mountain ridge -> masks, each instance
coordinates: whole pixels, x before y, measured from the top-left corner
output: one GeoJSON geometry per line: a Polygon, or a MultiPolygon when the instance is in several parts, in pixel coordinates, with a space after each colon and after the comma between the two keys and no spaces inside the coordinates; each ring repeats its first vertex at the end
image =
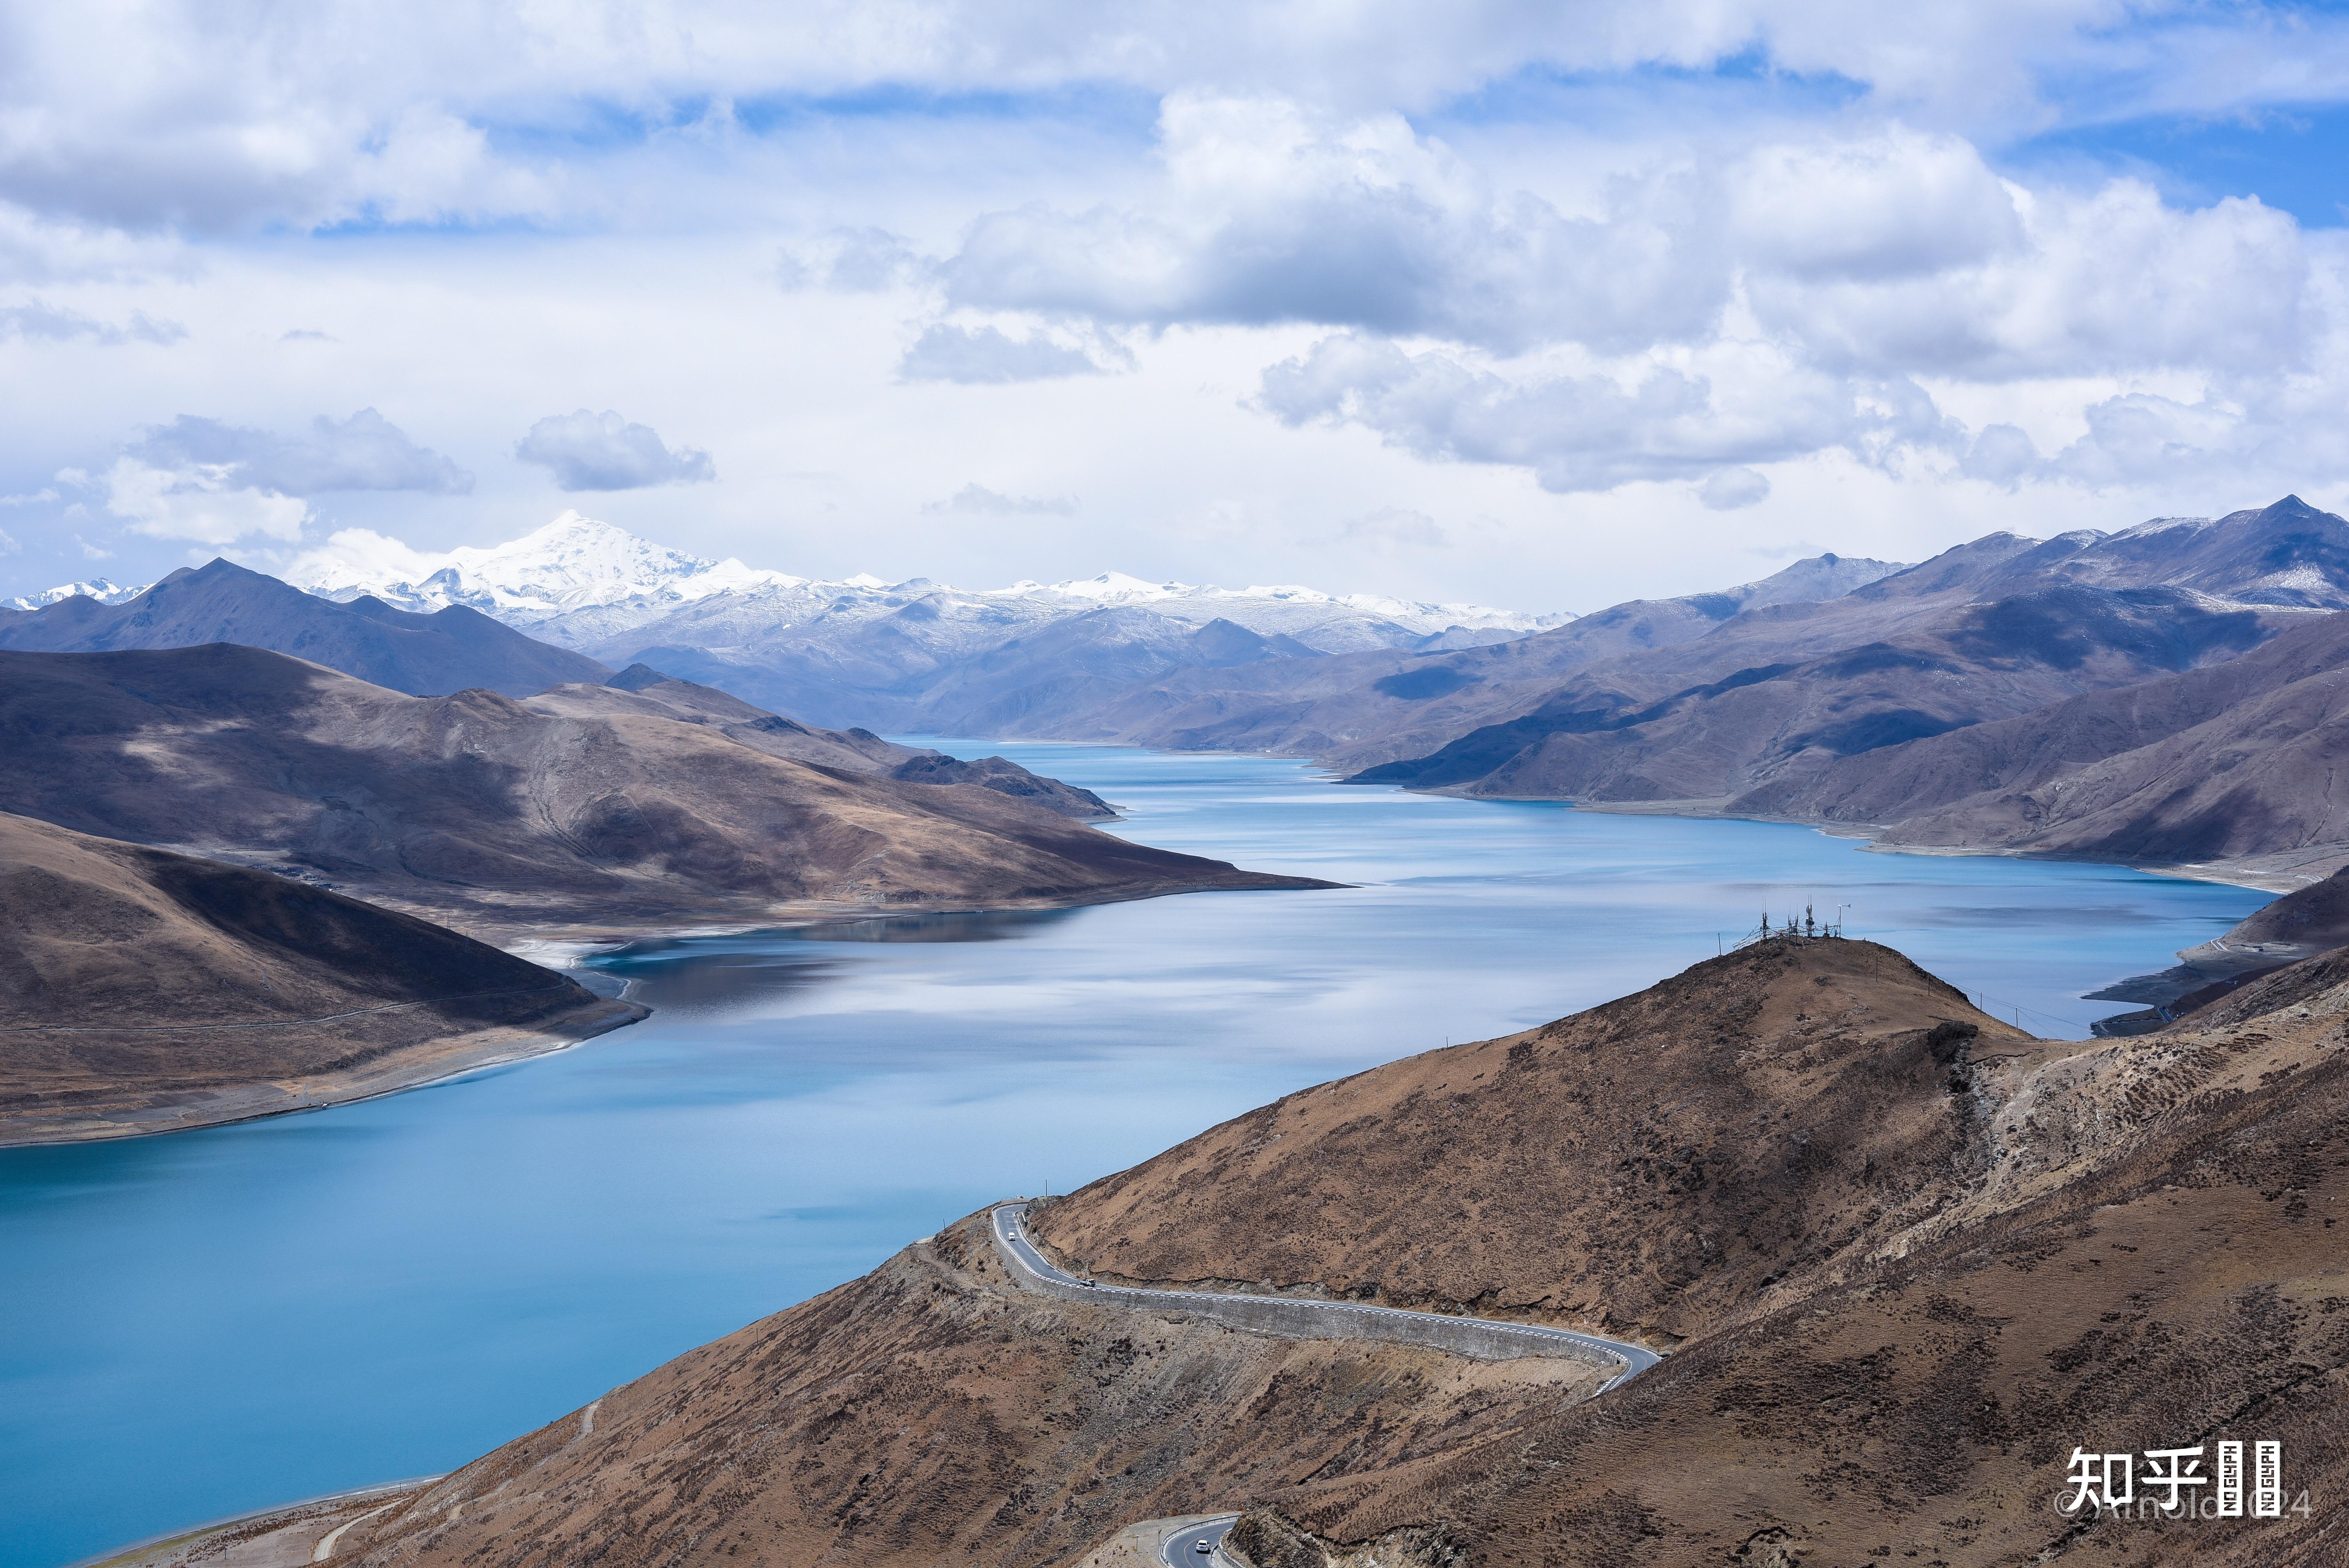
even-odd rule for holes
{"type": "Polygon", "coordinates": [[[88,654],[0,653],[0,808],[88,833],[277,869],[466,931],[655,930],[719,920],[760,923],[845,913],[973,907],[1054,907],[1185,892],[1325,886],[1147,848],[1072,820],[1037,793],[1009,793],[975,779],[930,783],[783,756],[767,731],[753,745],[715,725],[653,711],[542,709],[480,687],[440,697],[409,696],[281,655],[230,644],[183,649],[88,654]]]}
{"type": "MultiPolygon", "coordinates": [[[[2349,603],[2349,523],[2289,496],[2271,506],[2186,523],[2165,520],[2117,536],[2085,531],[2043,542],[1993,534],[1824,603],[1743,614],[1695,640],[1582,667],[1512,717],[1472,730],[1423,755],[1357,772],[1356,779],[1495,798],[1568,799],[1586,806],[1744,815],[1868,827],[1884,848],[2071,855],[2156,863],[2224,863],[2234,876],[2274,878],[2287,860],[2320,875],[2349,853],[2348,833],[2291,810],[2282,779],[2226,803],[2224,783],[2129,817],[2121,806],[2156,779],[2233,769],[2227,726],[2176,740],[2141,735],[2142,779],[2119,759],[2121,715],[2160,692],[2217,691],[2266,668],[2251,651],[2283,632],[2301,648],[2349,603]],[[2064,799],[1994,789],[1991,751],[2072,715],[2105,716],[2056,745],[2030,778],[2064,799]]],[[[2273,707],[2260,744],[2285,747],[2303,776],[2338,754],[2337,738],[2313,686],[2273,707]],[[2317,703],[2294,720],[2290,702],[2317,703]]]]}
{"type": "Polygon", "coordinates": [[[105,604],[86,596],[70,597],[35,612],[0,610],[0,649],[65,653],[107,652],[238,644],[312,660],[378,686],[420,695],[482,687],[519,697],[563,682],[600,680],[611,675],[606,666],[576,653],[545,645],[471,609],[455,605],[429,614],[410,614],[367,596],[339,605],[219,558],[200,568],[182,568],[120,603],[105,604]]]}

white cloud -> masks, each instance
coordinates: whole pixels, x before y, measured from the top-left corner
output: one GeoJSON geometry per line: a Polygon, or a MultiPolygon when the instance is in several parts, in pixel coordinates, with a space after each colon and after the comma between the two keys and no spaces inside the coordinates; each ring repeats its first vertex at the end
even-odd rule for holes
{"type": "Polygon", "coordinates": [[[123,281],[164,276],[185,276],[194,265],[184,246],[167,235],[128,232],[106,223],[87,222],[47,212],[0,197],[0,279],[29,286],[93,280],[123,281]]]}
{"type": "Polygon", "coordinates": [[[568,0],[519,6],[369,0],[330,7],[265,7],[229,28],[196,0],[67,8],[14,0],[0,87],[12,108],[0,127],[0,194],[38,211],[139,229],[330,222],[371,212],[402,222],[501,212],[535,215],[605,197],[535,150],[636,127],[689,157],[737,137],[734,100],[808,100],[872,89],[1039,96],[1087,86],[1144,93],[1277,91],[1343,109],[1384,105],[1422,111],[1489,84],[1663,67],[1696,73],[1739,56],[1811,79],[1856,83],[1878,106],[1969,129],[2042,122],[2056,88],[2085,79],[2112,116],[2154,108],[2189,112],[2322,99],[2339,89],[2345,54],[2339,17],[2262,7],[2149,7],[2116,0],[2007,0],[1907,10],[1828,0],[1602,0],[1565,9],[1527,0],[1472,0],[1437,11],[1399,0],[1345,5],[1155,0],[1112,7],[1063,0],[968,7],[950,0],[819,0],[783,8],[740,0],[687,0],[626,7],[568,0]]]}
{"type": "Polygon", "coordinates": [[[1073,515],[1077,509],[1075,500],[1069,497],[1024,497],[1000,493],[971,481],[946,500],[928,503],[923,508],[924,511],[1013,515],[1073,515]]]}
{"type": "Polygon", "coordinates": [[[967,328],[941,323],[928,327],[901,358],[897,374],[905,381],[945,381],[968,385],[1009,383],[1103,373],[1106,367],[1081,347],[1058,342],[1043,332],[1034,330],[1016,338],[989,325],[967,328]]]}
{"type": "Polygon", "coordinates": [[[1623,376],[1599,372],[1512,377],[1440,352],[1412,355],[1391,342],[1345,334],[1264,372],[1259,405],[1287,425],[1355,423],[1423,458],[1526,467],[1546,490],[1565,493],[1608,490],[1635,481],[1705,477],[1722,467],[1783,460],[1836,449],[1871,465],[1887,463],[1907,450],[1941,449],[1955,434],[1922,390],[1907,382],[1853,382],[1806,368],[1754,346],[1724,345],[1683,367],[1636,363],[1623,376]]]}
{"type": "Polygon", "coordinates": [[[318,415],[306,431],[292,436],[233,426],[212,418],[181,415],[170,425],[149,427],[128,451],[139,462],[163,469],[212,472],[235,487],[294,495],[360,490],[464,493],[472,489],[472,476],[441,455],[418,444],[370,407],[339,421],[318,415]]]}
{"type": "Polygon", "coordinates": [[[1733,511],[1758,504],[1769,496],[1770,487],[1767,478],[1754,469],[1739,466],[1717,469],[1698,487],[1699,500],[1707,509],[1718,511],[1733,511]]]}
{"type": "Polygon", "coordinates": [[[1772,142],[1715,167],[1668,157],[1606,186],[1592,213],[1571,214],[1528,191],[1499,188],[1396,116],[1337,120],[1282,100],[1174,97],[1159,125],[1166,178],[1150,205],[1061,211],[1037,204],[983,215],[938,273],[951,302],[1119,325],[1309,324],[1454,342],[1506,355],[1568,343],[1609,356],[1758,334],[1795,359],[1882,376],[1955,375],[1989,379],[2117,373],[2164,366],[2268,367],[2300,363],[2310,338],[2307,246],[2291,217],[2246,199],[2181,212],[2140,181],[2120,179],[2086,192],[2029,190],[1994,176],[1969,143],[1892,126],[1855,135],[1772,142]]]}
{"type": "Polygon", "coordinates": [[[599,414],[583,408],[567,415],[550,416],[536,421],[513,450],[519,460],[548,468],[564,491],[616,491],[676,483],[710,482],[717,475],[709,453],[682,446],[671,450],[651,427],[628,422],[611,409],[599,414]]]}
{"type": "Polygon", "coordinates": [[[2025,234],[2013,193],[1990,171],[1974,147],[1955,137],[1920,135],[1896,126],[1878,135],[1808,142],[1782,142],[1758,149],[1731,170],[1727,181],[1734,243],[1744,265],[1805,281],[1875,281],[1940,274],[1959,267],[1983,264],[2021,246],[2025,234]]]}
{"type": "Polygon", "coordinates": [[[200,465],[164,470],[127,456],[118,460],[105,477],[108,507],[133,533],[224,546],[256,536],[284,541],[297,541],[309,516],[307,505],[298,498],[238,485],[230,465],[200,465]]]}
{"type": "Polygon", "coordinates": [[[1290,100],[1174,94],[1164,104],[1159,127],[1166,179],[1148,208],[1101,206],[1069,213],[1038,204],[983,215],[938,273],[948,300],[960,304],[1139,325],[1310,323],[1355,325],[1392,335],[1436,336],[1507,351],[1568,339],[1619,348],[1702,335],[1730,297],[1731,271],[1718,234],[1718,200],[1704,176],[1676,165],[1612,188],[1599,216],[1570,216],[1526,191],[1497,191],[1439,142],[1421,136],[1399,114],[1349,119],[1315,113],[1290,100]]]}
{"type": "Polygon", "coordinates": [[[1438,549],[1449,544],[1448,535],[1435,519],[1425,512],[1411,508],[1385,507],[1349,521],[1340,531],[1342,539],[1381,546],[1404,546],[1423,549],[1438,549]]]}
{"type": "Polygon", "coordinates": [[[446,555],[416,550],[401,541],[363,527],[336,530],[323,542],[312,545],[293,558],[281,573],[285,580],[315,591],[388,582],[419,583],[450,563],[446,555]]]}
{"type": "Polygon", "coordinates": [[[2116,373],[2175,366],[2258,372],[2299,366],[2326,324],[2310,317],[2311,259],[2304,236],[2291,217],[2248,200],[2228,200],[2199,211],[2178,211],[2141,181],[2116,181],[2090,193],[2018,191],[2019,232],[1995,251],[1974,258],[1954,253],[1943,265],[1871,276],[1812,276],[1755,271],[1745,286],[1760,328],[1799,345],[1822,362],[1993,381],[2116,373]]]}
{"type": "Polygon", "coordinates": [[[108,323],[34,298],[17,305],[0,307],[0,337],[38,342],[88,341],[109,346],[136,341],[163,346],[182,341],[189,335],[186,328],[177,322],[150,318],[145,312],[133,310],[126,325],[108,323]]]}
{"type": "Polygon", "coordinates": [[[906,238],[881,228],[836,229],[814,241],[784,250],[777,263],[778,282],[790,290],[820,287],[845,293],[875,293],[927,281],[936,263],[916,252],[906,238]]]}
{"type": "MultiPolygon", "coordinates": [[[[730,451],[729,471],[681,510],[641,494],[627,524],[710,551],[828,562],[827,520],[858,519],[860,552],[836,569],[993,573],[930,558],[1006,531],[933,523],[970,475],[1047,474],[1084,496],[1089,530],[1014,529],[1021,549],[1096,531],[1151,574],[1294,576],[1283,550],[1413,536],[1416,517],[1497,519],[1413,570],[1495,573],[1444,590],[1469,598],[1513,593],[1515,562],[1548,538],[1582,542],[1634,505],[1744,541],[1861,492],[1870,531],[2199,508],[2289,487],[2336,506],[2349,494],[2349,238],[2251,201],[2202,199],[2150,134],[2142,181],[2017,153],[2016,137],[2110,120],[2349,100],[2349,17],[2266,8],[2008,0],[1906,13],[1837,0],[1313,5],[823,0],[781,9],[736,0],[264,8],[230,29],[190,0],[67,9],[0,0],[0,340],[6,355],[74,362],[13,413],[5,489],[28,493],[67,461],[106,472],[127,425],[229,407],[261,431],[183,422],[130,458],[213,510],[337,492],[336,520],[419,538],[521,527],[544,485],[462,431],[517,432],[576,399],[625,400],[730,451]],[[316,407],[433,408],[436,451],[303,429],[316,407]],[[472,501],[413,525],[414,496],[461,491],[483,471],[472,501]],[[1730,515],[1705,507],[1753,490],[1736,470],[1767,471],[1769,492],[1730,515]]],[[[707,455],[595,415],[592,439],[523,440],[562,483],[636,485],[709,477],[707,455]]],[[[30,506],[6,514],[30,555],[69,549],[30,506]]],[[[1101,564],[1037,561],[1010,575],[1083,575],[1101,564]]]]}
{"type": "Polygon", "coordinates": [[[472,477],[439,454],[419,446],[371,407],[339,421],[323,416],[292,437],[184,414],[167,425],[147,427],[95,484],[78,469],[60,470],[59,483],[103,490],[106,509],[135,534],[220,546],[253,539],[296,542],[312,515],[305,497],[326,492],[375,490],[460,493],[471,489],[472,477]]]}

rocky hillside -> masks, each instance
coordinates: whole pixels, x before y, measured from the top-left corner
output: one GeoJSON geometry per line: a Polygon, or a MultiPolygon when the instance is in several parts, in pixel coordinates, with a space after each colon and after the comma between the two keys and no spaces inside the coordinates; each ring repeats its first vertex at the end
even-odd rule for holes
{"type": "Polygon", "coordinates": [[[408,696],[278,655],[222,645],[167,652],[86,655],[0,654],[0,808],[84,831],[265,866],[473,930],[626,930],[691,921],[761,920],[865,909],[1071,904],[1193,891],[1319,886],[1136,845],[978,783],[921,783],[792,758],[671,711],[538,709],[483,689],[429,698],[408,696]]]}
{"type": "Polygon", "coordinates": [[[1300,1568],[1843,1563],[2254,1563],[2328,1562],[2327,1514],[2162,1523],[2060,1515],[2070,1454],[2280,1439],[2287,1493],[2323,1500],[2349,1480],[2348,1296],[2328,1218],[2349,1165],[2349,968],[2325,958],[2243,989],[2201,1029],[2084,1045],[2017,1037],[1887,950],[1799,937],[1744,949],[1622,1002],[1512,1038],[1427,1054],[1280,1101],[1040,1212],[1036,1226],[1069,1256],[1151,1260],[1128,1272],[1336,1296],[1354,1293],[1630,1326],[1679,1346],[1659,1367],[1599,1398],[1561,1362],[1469,1363],[1350,1341],[1283,1341],[1172,1315],[1024,1295],[995,1265],[975,1217],[913,1246],[870,1276],[685,1357],[356,1525],[341,1553],[370,1565],[678,1563],[1075,1564],[1130,1520],[1246,1508],[1248,1539],[1300,1568]]]}
{"type": "Polygon", "coordinates": [[[595,996],[565,977],[428,923],[268,873],[82,834],[0,813],[0,1144],[83,1140],[171,1130],[359,1097],[582,1038],[644,1016],[641,1007],[595,996]]]}
{"type": "Polygon", "coordinates": [[[2035,712],[1838,759],[1807,775],[1779,779],[1729,802],[1731,812],[1872,827],[1889,846],[1993,850],[2140,861],[2229,862],[2240,873],[2263,874],[2270,886],[2293,887],[2349,860],[2349,816],[2330,786],[2349,745],[2349,614],[2327,614],[2292,628],[2240,659],[2062,701],[2035,712]]]}

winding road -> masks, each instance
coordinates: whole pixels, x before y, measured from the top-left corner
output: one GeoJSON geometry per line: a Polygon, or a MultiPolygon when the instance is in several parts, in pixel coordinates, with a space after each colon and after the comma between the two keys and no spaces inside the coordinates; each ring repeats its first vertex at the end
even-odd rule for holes
{"type": "Polygon", "coordinates": [[[1239,1515],[1230,1514],[1199,1524],[1190,1526],[1170,1534],[1162,1544],[1160,1556],[1168,1568],[1234,1568],[1233,1560],[1219,1549],[1224,1536],[1237,1522],[1239,1515]],[[1206,1550],[1199,1549],[1204,1542],[1206,1550]]]}
{"type": "Polygon", "coordinates": [[[1107,1299],[1125,1306],[1183,1311],[1256,1330],[1296,1336],[1381,1339],[1419,1345],[1488,1360],[1546,1354],[1612,1361],[1622,1368],[1597,1391],[1605,1394],[1659,1362],[1658,1355],[1636,1345],[1556,1327],[1350,1303],[1239,1294],[1148,1289],[1104,1284],[1065,1272],[1045,1258],[1024,1231],[1025,1201],[998,1204],[991,1212],[991,1227],[999,1253],[1022,1284],[1043,1294],[1076,1299],[1107,1299]]]}

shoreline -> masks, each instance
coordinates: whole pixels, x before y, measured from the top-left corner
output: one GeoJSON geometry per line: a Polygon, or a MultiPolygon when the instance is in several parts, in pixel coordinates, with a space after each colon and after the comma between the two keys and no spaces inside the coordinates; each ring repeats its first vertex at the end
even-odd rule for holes
{"type": "Polygon", "coordinates": [[[1863,852],[1940,858],[1996,858],[2071,864],[2117,866],[2147,874],[2183,881],[2203,882],[2282,895],[2321,881],[2349,861],[2349,845],[2336,846],[2315,854],[2287,851],[2230,861],[2163,861],[2137,857],[2066,854],[1997,846],[1950,846],[1908,843],[1884,839],[1889,826],[1733,813],[1719,809],[1724,802],[1699,799],[1645,802],[1586,802],[1532,797],[1470,796],[1446,788],[1411,792],[1445,795],[1463,799],[1553,804],[1567,810],[1609,815],[1670,817],[1689,820],[1754,822],[1804,828],[1830,838],[1861,840],[1863,852]],[[2293,868],[2321,864],[2323,871],[2303,871],[2293,868]]]}
{"type": "Polygon", "coordinates": [[[169,1135],[329,1109],[419,1089],[487,1069],[566,1051],[651,1016],[651,1009],[616,998],[598,997],[599,1006],[571,1024],[550,1026],[543,1037],[531,1027],[512,1026],[441,1037],[401,1051],[402,1059],[371,1073],[364,1069],[310,1079],[268,1080],[204,1091],[192,1109],[185,1104],[74,1109],[51,1118],[26,1117],[0,1121],[0,1150],[67,1146],[169,1135]]]}
{"type": "MultiPolygon", "coordinates": [[[[66,1568],[172,1568],[196,1551],[231,1535],[242,1535],[248,1541],[299,1525],[315,1524],[330,1528],[357,1505],[426,1489],[444,1479],[446,1474],[408,1478],[270,1506],[152,1536],[69,1564],[66,1568]]],[[[234,1559],[207,1553],[226,1568],[234,1568],[234,1559]]]]}
{"type": "MultiPolygon", "coordinates": [[[[1924,845],[1885,841],[1891,826],[1730,812],[1723,809],[1733,797],[1641,801],[1584,801],[1553,797],[1475,795],[1451,785],[1423,788],[1376,781],[1361,786],[1477,802],[1547,805],[1592,814],[1667,817],[1690,820],[1754,822],[1805,828],[1829,838],[1862,840],[1865,852],[1954,858],[2004,858],[2072,864],[2120,866],[2147,874],[2238,887],[2282,895],[2322,881],[2334,871],[2349,865],[2349,843],[2333,845],[2315,854],[2288,851],[2224,861],[2160,861],[2142,858],[2066,854],[2013,848],[1924,845]],[[2322,866],[2317,872],[2294,869],[2302,866],[2322,866]],[[2272,861],[2276,870],[2258,869],[2272,861]]],[[[1302,762],[1321,771],[1327,782],[1348,785],[1355,779],[1314,758],[1299,754],[1201,749],[1178,754],[1279,758],[1302,762]]]]}
{"type": "MultiPolygon", "coordinates": [[[[408,1071],[355,1072],[347,1088],[334,1088],[335,1074],[310,1080],[268,1080],[198,1091],[157,1091],[180,1097],[173,1105],[128,1105],[70,1111],[55,1116],[0,1117],[0,1151],[158,1137],[349,1105],[433,1086],[480,1071],[566,1051],[647,1017],[653,1009],[626,1000],[626,983],[616,995],[596,995],[602,1015],[584,1028],[554,1027],[543,1042],[511,1049],[531,1028],[510,1026],[406,1047],[408,1071]],[[478,1037],[482,1043],[469,1050],[461,1042],[478,1037]]],[[[998,902],[948,901],[898,904],[825,901],[778,906],[765,918],[690,923],[605,923],[595,926],[533,925],[515,930],[476,929],[463,933],[563,975],[579,970],[584,960],[649,940],[724,935],[943,914],[1048,912],[1194,893],[1322,891],[1347,885],[1309,878],[1239,872],[1235,886],[1179,884],[1064,899],[1015,899],[998,902]]],[[[430,912],[402,911],[432,919],[430,912]]]]}

